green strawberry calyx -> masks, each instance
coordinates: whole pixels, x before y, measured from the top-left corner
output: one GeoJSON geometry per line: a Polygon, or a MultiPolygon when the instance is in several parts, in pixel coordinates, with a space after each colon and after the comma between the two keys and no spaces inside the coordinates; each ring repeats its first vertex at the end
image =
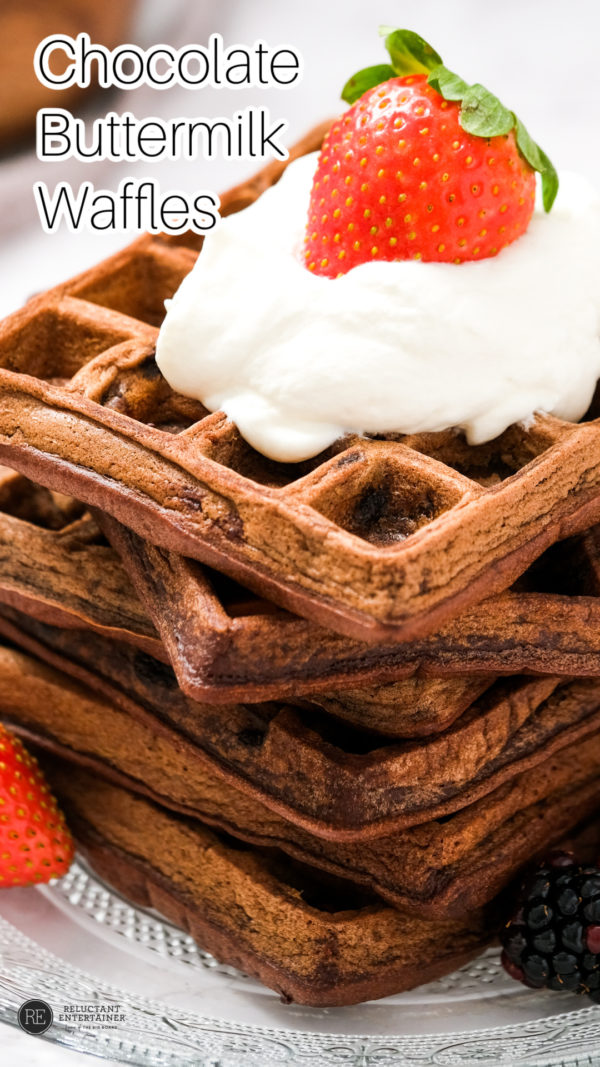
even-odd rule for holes
{"type": "Polygon", "coordinates": [[[421,37],[413,31],[382,26],[379,30],[390,57],[390,63],[382,63],[360,70],[347,81],[340,95],[344,101],[351,105],[370,89],[392,78],[427,72],[427,81],[443,98],[460,104],[459,124],[467,133],[484,138],[506,135],[514,129],[517,146],[521,154],[530,166],[541,175],[543,207],[546,212],[550,211],[558,191],[559,181],[556,170],[548,157],[530,135],[524,125],[513,112],[506,108],[496,96],[479,83],[470,85],[444,65],[440,55],[421,37]]]}

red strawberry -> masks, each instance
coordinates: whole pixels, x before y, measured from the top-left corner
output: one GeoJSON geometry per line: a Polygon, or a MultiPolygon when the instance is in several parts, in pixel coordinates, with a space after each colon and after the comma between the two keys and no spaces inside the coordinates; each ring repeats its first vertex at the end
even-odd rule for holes
{"type": "Polygon", "coordinates": [[[432,48],[410,31],[399,30],[387,35],[386,43],[394,65],[373,67],[359,73],[346,85],[343,98],[356,103],[334,123],[324,140],[312,188],[306,236],[305,265],[316,274],[334,278],[360,264],[373,260],[400,260],[411,259],[459,263],[493,256],[525,232],[532,215],[535,193],[535,168],[543,172],[547,210],[551,205],[558,181],[552,166],[517,118],[482,86],[469,86],[446,69],[432,48]],[[386,77],[404,68],[420,71],[400,77],[386,77]]]}
{"type": "Polygon", "coordinates": [[[65,874],[72,862],[74,851],[73,841],[36,761],[26,750],[20,741],[0,725],[0,887],[26,886],[47,881],[65,874]]]}

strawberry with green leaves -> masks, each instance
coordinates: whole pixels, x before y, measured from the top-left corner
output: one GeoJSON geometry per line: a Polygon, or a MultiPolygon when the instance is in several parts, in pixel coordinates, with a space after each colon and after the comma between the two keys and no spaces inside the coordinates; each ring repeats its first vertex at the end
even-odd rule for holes
{"type": "Polygon", "coordinates": [[[36,760],[28,753],[20,741],[0,724],[0,887],[27,886],[49,881],[66,873],[73,859],[74,849],[72,838],[54,798],[51,794],[36,760]]]}
{"type": "Polygon", "coordinates": [[[352,106],[336,121],[324,139],[313,184],[305,242],[305,265],[315,273],[332,279],[363,263],[375,260],[416,260],[458,263],[492,257],[524,233],[533,213],[536,171],[541,174],[544,208],[549,212],[559,187],[556,170],[517,117],[480,84],[469,85],[446,68],[433,48],[412,31],[382,29],[391,62],[362,70],[348,81],[341,95],[352,106]]]}

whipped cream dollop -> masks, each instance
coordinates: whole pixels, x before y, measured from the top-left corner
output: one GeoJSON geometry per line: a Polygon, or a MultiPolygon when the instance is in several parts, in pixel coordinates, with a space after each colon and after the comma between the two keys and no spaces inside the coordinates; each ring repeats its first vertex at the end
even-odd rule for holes
{"type": "Polygon", "coordinates": [[[369,433],[434,431],[461,427],[472,444],[492,439],[510,425],[542,411],[575,421],[587,411],[600,372],[600,198],[583,177],[563,173],[559,193],[550,215],[537,208],[526,233],[494,258],[460,265],[414,261],[366,263],[333,280],[312,275],[301,262],[307,210],[317,154],[292,163],[278,184],[247,209],[223,220],[206,241],[197,262],[171,301],[159,336],[156,358],[161,371],[173,389],[200,400],[208,409],[225,411],[251,446],[279,461],[299,461],[317,454],[345,432],[369,433]]]}

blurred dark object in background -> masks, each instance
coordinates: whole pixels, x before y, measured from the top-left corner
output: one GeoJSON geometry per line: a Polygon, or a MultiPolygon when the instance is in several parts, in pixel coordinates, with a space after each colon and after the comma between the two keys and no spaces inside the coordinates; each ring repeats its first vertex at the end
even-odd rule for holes
{"type": "MultiPolygon", "coordinates": [[[[59,91],[46,88],[36,78],[33,67],[33,60],[36,47],[47,35],[63,34],[75,37],[78,33],[87,32],[93,42],[112,48],[126,40],[138,0],[34,0],[0,0],[0,39],[3,44],[3,53],[0,65],[0,151],[16,147],[21,140],[33,135],[37,110],[42,107],[57,107],[70,108],[74,102],[94,89],[83,90],[75,87],[59,91]]],[[[60,60],[57,52],[52,63],[52,70],[59,74],[64,70],[67,62],[66,58],[60,60]]]]}

